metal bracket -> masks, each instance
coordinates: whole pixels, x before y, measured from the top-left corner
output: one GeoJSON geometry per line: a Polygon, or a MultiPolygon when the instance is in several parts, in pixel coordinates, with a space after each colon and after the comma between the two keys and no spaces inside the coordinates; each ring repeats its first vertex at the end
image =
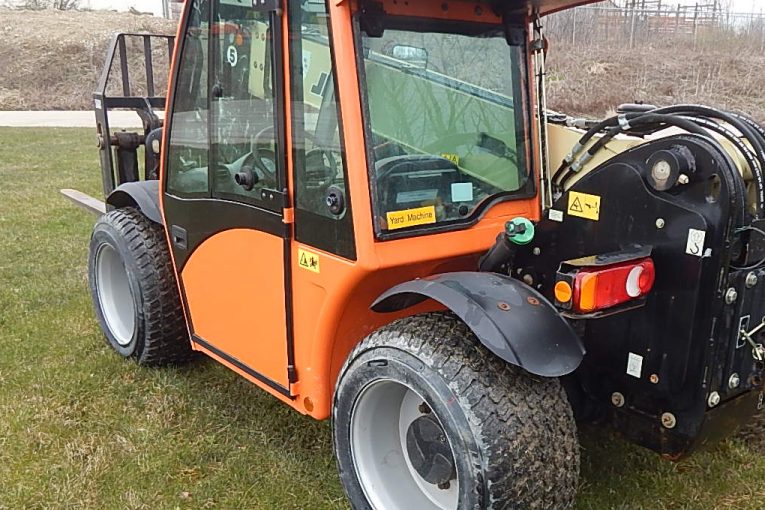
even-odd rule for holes
{"type": "Polygon", "coordinates": [[[741,329],[740,332],[741,336],[749,343],[752,348],[752,355],[756,361],[765,361],[765,347],[762,343],[758,343],[751,337],[765,328],[765,317],[760,324],[750,331],[748,333],[745,329],[741,329]]]}

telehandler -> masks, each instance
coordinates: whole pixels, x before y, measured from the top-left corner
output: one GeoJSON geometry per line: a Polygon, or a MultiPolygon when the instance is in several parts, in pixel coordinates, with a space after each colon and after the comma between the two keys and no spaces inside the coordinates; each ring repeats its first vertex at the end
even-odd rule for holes
{"type": "Polygon", "coordinates": [[[611,427],[627,439],[675,460],[749,422],[763,403],[765,288],[765,130],[746,116],[701,106],[621,105],[616,116],[600,121],[577,120],[546,109],[544,15],[593,1],[557,0],[187,0],[176,38],[124,33],[115,37],[94,99],[106,204],[67,189],[69,195],[100,213],[90,241],[89,278],[96,314],[107,340],[120,355],[150,366],[181,363],[199,350],[316,420],[330,418],[340,479],[354,509],[568,508],[575,502],[580,460],[575,418],[611,427]],[[140,132],[111,132],[109,111],[134,109],[144,122],[140,132]],[[155,90],[156,53],[172,51],[167,97],[155,90]],[[142,47],[144,72],[136,79],[129,48],[142,47]]]}

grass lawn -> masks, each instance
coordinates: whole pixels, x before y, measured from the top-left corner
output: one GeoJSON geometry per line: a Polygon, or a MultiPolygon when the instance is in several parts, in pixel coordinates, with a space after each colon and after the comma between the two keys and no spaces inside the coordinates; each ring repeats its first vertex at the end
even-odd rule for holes
{"type": "MultiPolygon", "coordinates": [[[[68,186],[99,196],[100,180],[93,130],[0,129],[0,509],[43,508],[111,509],[220,508],[228,509],[347,508],[332,459],[329,424],[302,417],[224,368],[203,360],[181,369],[148,370],[121,359],[105,344],[92,312],[86,277],[86,252],[93,217],[71,205],[57,191],[68,186]]],[[[765,509],[765,458],[748,445],[731,441],[675,465],[592,427],[582,429],[583,469],[578,509],[765,509]]]]}

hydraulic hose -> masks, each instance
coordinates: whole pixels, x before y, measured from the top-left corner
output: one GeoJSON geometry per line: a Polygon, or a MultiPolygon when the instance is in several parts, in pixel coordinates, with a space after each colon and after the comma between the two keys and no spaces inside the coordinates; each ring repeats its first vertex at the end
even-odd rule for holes
{"type": "Polygon", "coordinates": [[[556,183],[561,188],[565,188],[566,183],[588,162],[617,135],[629,129],[642,127],[650,125],[675,126],[690,132],[712,140],[708,132],[689,120],[670,115],[649,113],[647,114],[637,114],[630,119],[627,115],[627,122],[621,122],[616,118],[617,125],[608,129],[607,133],[591,146],[579,159],[572,163],[556,183]]]}
{"type": "MultiPolygon", "coordinates": [[[[706,118],[686,117],[696,123],[709,130],[719,134],[731,142],[741,154],[744,158],[752,173],[758,197],[765,195],[765,183],[763,183],[763,173],[761,164],[757,157],[747,145],[730,129],[721,124],[706,118]]],[[[758,199],[756,206],[755,215],[757,218],[761,218],[763,214],[763,208],[765,205],[761,199],[758,199]]]]}
{"type": "MultiPolygon", "coordinates": [[[[563,171],[571,165],[579,154],[584,150],[588,142],[598,133],[618,125],[619,123],[619,117],[615,116],[599,122],[590,128],[580,139],[574,146],[553,175],[553,180],[556,185],[560,185],[558,181],[563,171]]],[[[632,117],[642,114],[628,114],[632,117]]]]}
{"type": "Polygon", "coordinates": [[[756,216],[762,217],[765,206],[765,180],[762,175],[765,168],[765,130],[751,119],[742,115],[728,113],[712,108],[699,105],[679,105],[657,109],[647,113],[629,113],[603,120],[587,132],[574,147],[554,176],[555,185],[558,191],[562,191],[568,181],[618,134],[627,131],[640,131],[640,128],[673,125],[716,142],[709,135],[709,131],[716,133],[729,140],[745,159],[752,172],[757,193],[756,216]],[[712,119],[717,119],[734,127],[748,140],[753,149],[748,148],[732,130],[712,119]],[[605,130],[606,134],[588,148],[585,154],[579,157],[588,142],[598,133],[605,130]],[[678,123],[669,119],[677,116],[681,119],[678,123]],[[656,117],[663,114],[664,118],[656,117]]]}
{"type": "Polygon", "coordinates": [[[765,204],[765,187],[763,175],[763,169],[765,169],[765,138],[760,133],[764,130],[753,121],[743,116],[729,113],[713,108],[701,105],[676,105],[655,110],[655,112],[661,113],[687,115],[716,118],[736,128],[749,142],[752,146],[759,162],[756,168],[750,165],[757,190],[757,196],[756,217],[761,218],[765,204]]]}

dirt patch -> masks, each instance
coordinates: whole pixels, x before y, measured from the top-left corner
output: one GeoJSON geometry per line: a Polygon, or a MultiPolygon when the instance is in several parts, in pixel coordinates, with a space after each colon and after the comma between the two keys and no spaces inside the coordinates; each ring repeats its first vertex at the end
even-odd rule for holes
{"type": "Polygon", "coordinates": [[[92,96],[104,59],[108,43],[115,32],[140,32],[174,34],[176,26],[175,22],[153,17],[103,11],[99,12],[25,11],[0,9],[0,110],[88,110],[92,108],[92,96]]]}

